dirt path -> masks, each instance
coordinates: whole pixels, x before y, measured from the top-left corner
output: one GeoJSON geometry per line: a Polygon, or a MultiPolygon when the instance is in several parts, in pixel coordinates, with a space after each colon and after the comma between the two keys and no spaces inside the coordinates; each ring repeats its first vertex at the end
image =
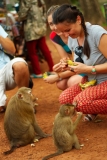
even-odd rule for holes
{"type": "MultiPolygon", "coordinates": [[[[107,116],[105,115],[99,115],[99,118],[102,119],[102,122],[98,123],[89,122],[85,122],[81,121],[76,131],[76,133],[79,139],[80,143],[84,145],[83,149],[79,150],[73,149],[73,150],[69,152],[54,158],[52,159],[55,160],[106,160],[107,158],[107,141],[106,143],[107,135],[107,116]]],[[[37,108],[36,118],[39,124],[43,130],[47,133],[51,133],[53,124],[54,118],[58,111],[60,105],[58,101],[59,93],[60,95],[61,91],[57,89],[55,84],[51,85],[47,84],[41,79],[33,79],[34,83],[33,94],[35,94],[39,99],[38,101],[39,105],[37,108]]],[[[35,142],[35,147],[31,147],[31,145],[28,145],[24,147],[19,148],[12,153],[12,154],[7,156],[3,156],[2,152],[8,150],[9,148],[9,143],[3,129],[3,123],[4,113],[3,113],[1,114],[0,115],[0,160],[42,160],[42,156],[43,157],[48,154],[52,153],[56,151],[56,149],[53,143],[52,137],[47,138],[43,139],[36,143],[35,142]]],[[[57,63],[59,59],[59,57],[55,49],[52,44],[48,39],[47,42],[51,51],[52,51],[52,55],[55,63],[57,63]]],[[[9,92],[5,92],[7,93],[8,99],[17,91],[17,88],[9,92]]],[[[44,64],[41,64],[41,68],[43,72],[47,70],[47,65],[45,61],[44,64]]]]}

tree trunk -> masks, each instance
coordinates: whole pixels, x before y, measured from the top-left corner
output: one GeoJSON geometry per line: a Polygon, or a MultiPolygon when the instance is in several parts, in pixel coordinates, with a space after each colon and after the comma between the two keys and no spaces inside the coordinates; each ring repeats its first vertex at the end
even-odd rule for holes
{"type": "Polygon", "coordinates": [[[105,19],[101,11],[100,6],[98,0],[79,0],[80,4],[80,6],[82,9],[85,19],[85,21],[88,21],[92,23],[92,24],[96,24],[103,25],[101,24],[105,23],[105,19]]]}
{"type": "Polygon", "coordinates": [[[71,1],[69,0],[45,0],[46,6],[48,10],[50,6],[51,7],[53,5],[60,5],[65,3],[69,3],[70,5],[71,1]]]}

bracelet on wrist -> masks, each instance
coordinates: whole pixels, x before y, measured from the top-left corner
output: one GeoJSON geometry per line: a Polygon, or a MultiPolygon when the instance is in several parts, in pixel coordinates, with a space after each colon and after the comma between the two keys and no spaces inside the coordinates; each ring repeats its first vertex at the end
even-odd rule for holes
{"type": "Polygon", "coordinates": [[[92,74],[96,74],[96,70],[95,66],[92,66],[91,73],[92,74]]]}

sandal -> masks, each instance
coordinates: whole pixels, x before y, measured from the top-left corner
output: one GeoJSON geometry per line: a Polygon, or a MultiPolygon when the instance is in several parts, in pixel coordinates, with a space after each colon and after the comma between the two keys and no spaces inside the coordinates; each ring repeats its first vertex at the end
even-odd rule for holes
{"type": "Polygon", "coordinates": [[[51,71],[48,71],[47,74],[50,75],[55,75],[55,72],[51,71]]]}
{"type": "Polygon", "coordinates": [[[0,109],[0,113],[4,113],[6,109],[6,107],[5,106],[1,106],[0,109]]]}
{"type": "Polygon", "coordinates": [[[85,114],[84,121],[94,121],[96,119],[97,115],[98,114],[87,114],[86,116],[85,114]]]}

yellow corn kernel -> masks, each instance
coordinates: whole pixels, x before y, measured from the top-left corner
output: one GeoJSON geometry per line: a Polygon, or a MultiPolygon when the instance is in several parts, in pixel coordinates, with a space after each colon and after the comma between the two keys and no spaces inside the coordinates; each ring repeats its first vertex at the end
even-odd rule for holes
{"type": "Polygon", "coordinates": [[[75,62],[74,62],[71,60],[67,60],[67,64],[71,66],[75,66],[76,65],[75,62]]]}
{"type": "Polygon", "coordinates": [[[46,71],[43,75],[43,78],[47,78],[48,76],[47,72],[46,71]]]}

